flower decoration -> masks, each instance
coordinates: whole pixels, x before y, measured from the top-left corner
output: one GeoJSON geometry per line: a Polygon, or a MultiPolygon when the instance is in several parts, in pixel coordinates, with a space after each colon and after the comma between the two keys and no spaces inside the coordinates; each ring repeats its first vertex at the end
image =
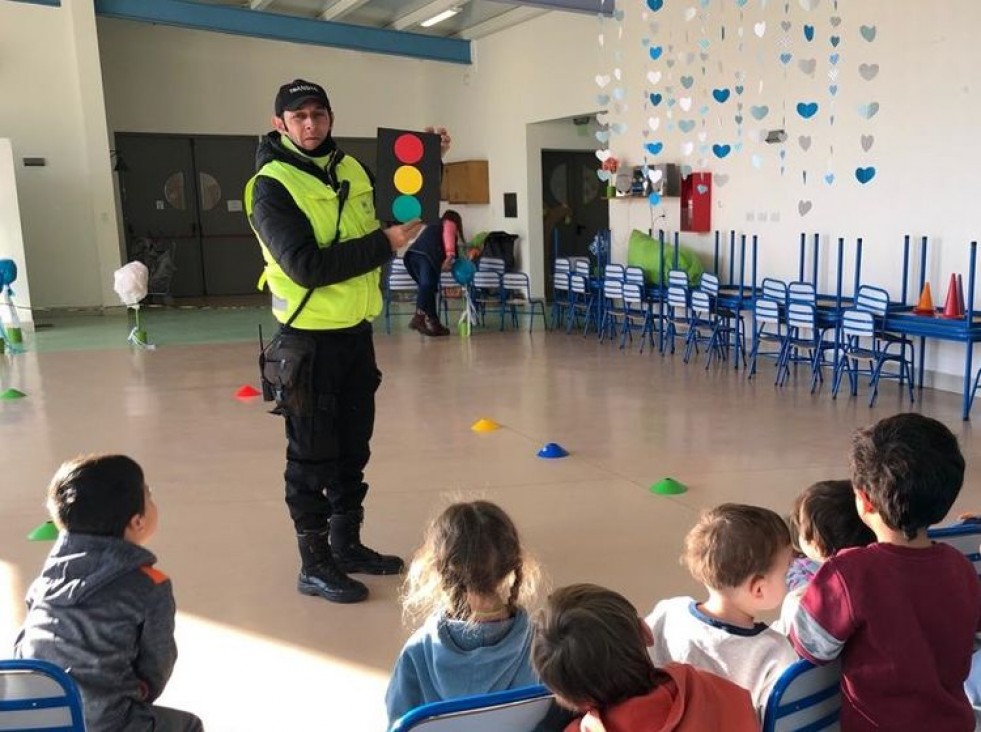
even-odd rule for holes
{"type": "Polygon", "coordinates": [[[618,159],[611,156],[606,159],[602,164],[602,170],[607,171],[612,174],[616,173],[618,169],[620,164],[618,159]]]}

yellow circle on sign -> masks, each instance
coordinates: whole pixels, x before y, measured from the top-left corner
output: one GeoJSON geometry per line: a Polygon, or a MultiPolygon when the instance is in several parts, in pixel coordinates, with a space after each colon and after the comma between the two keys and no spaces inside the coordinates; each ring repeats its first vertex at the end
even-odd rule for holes
{"type": "Polygon", "coordinates": [[[404,165],[397,169],[394,176],[394,183],[397,190],[401,193],[409,195],[413,195],[419,191],[423,184],[423,180],[421,172],[415,166],[404,165]]]}

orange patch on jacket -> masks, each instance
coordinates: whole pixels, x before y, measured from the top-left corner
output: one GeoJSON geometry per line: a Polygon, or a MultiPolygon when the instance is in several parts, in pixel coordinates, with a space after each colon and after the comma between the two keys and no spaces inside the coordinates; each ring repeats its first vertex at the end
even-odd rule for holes
{"type": "Polygon", "coordinates": [[[156,584],[158,585],[168,581],[169,577],[152,566],[147,565],[140,567],[140,570],[156,584]]]}

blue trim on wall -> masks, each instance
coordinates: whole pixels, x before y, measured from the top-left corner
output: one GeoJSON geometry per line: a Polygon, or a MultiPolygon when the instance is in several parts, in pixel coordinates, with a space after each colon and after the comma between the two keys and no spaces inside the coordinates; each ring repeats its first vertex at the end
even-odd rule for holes
{"type": "Polygon", "coordinates": [[[61,7],[61,0],[13,0],[16,2],[20,2],[24,3],[41,5],[55,7],[61,7]]]}
{"type": "Polygon", "coordinates": [[[263,38],[462,64],[471,64],[470,41],[459,39],[438,37],[317,20],[258,11],[230,6],[213,5],[183,0],[95,0],[95,11],[100,16],[263,38]]]}

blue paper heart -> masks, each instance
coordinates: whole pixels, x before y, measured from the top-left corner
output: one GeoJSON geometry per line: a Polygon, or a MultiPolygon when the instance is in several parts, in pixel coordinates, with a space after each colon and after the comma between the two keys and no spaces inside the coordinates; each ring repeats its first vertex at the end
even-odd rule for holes
{"type": "Polygon", "coordinates": [[[801,102],[797,104],[796,109],[800,116],[805,119],[809,119],[817,113],[819,107],[818,103],[814,102],[807,103],[801,102]]]}
{"type": "Polygon", "coordinates": [[[649,53],[652,60],[656,61],[662,56],[663,52],[663,46],[653,46],[649,49],[649,53]]]}
{"type": "Polygon", "coordinates": [[[645,147],[648,153],[652,155],[658,155],[663,148],[663,142],[654,142],[652,143],[646,143],[645,147]]]}
{"type": "Polygon", "coordinates": [[[839,45],[840,41],[840,37],[836,35],[830,37],[830,41],[832,46],[836,48],[839,45]]]}
{"type": "Polygon", "coordinates": [[[832,185],[835,179],[835,175],[833,173],[829,173],[824,176],[825,181],[828,185],[832,185]]]}
{"type": "Polygon", "coordinates": [[[596,171],[597,177],[601,180],[606,181],[610,181],[611,177],[610,171],[600,169],[596,171]]]}
{"type": "Polygon", "coordinates": [[[725,158],[731,151],[731,147],[727,144],[723,145],[717,144],[713,144],[712,149],[713,153],[719,158],[725,158]]]}
{"type": "Polygon", "coordinates": [[[682,76],[680,80],[682,85],[685,89],[689,89],[693,86],[694,82],[693,76],[687,75],[686,76],[682,76]]]}
{"type": "Polygon", "coordinates": [[[840,54],[836,53],[834,53],[829,56],[829,62],[833,65],[837,65],[840,59],[840,54]]]}
{"type": "Polygon", "coordinates": [[[768,115],[769,109],[767,105],[753,105],[750,109],[752,116],[758,121],[763,119],[768,115]]]}
{"type": "Polygon", "coordinates": [[[713,90],[712,94],[714,98],[717,102],[721,104],[726,102],[730,96],[730,90],[727,88],[719,88],[713,90]]]}
{"type": "Polygon", "coordinates": [[[655,206],[659,205],[661,201],[661,197],[659,193],[653,192],[649,195],[648,200],[650,205],[655,206]]]}
{"type": "Polygon", "coordinates": [[[618,87],[613,90],[613,98],[617,100],[623,100],[625,95],[625,91],[622,87],[618,87]]]}
{"type": "Polygon", "coordinates": [[[652,106],[658,106],[661,102],[663,98],[661,93],[653,93],[649,95],[652,106]]]}
{"type": "Polygon", "coordinates": [[[866,41],[871,42],[875,39],[877,30],[875,26],[870,26],[862,25],[860,28],[861,35],[866,41]]]}
{"type": "Polygon", "coordinates": [[[736,0],[736,4],[740,7],[744,7],[747,4],[748,0],[736,0]]]}
{"type": "Polygon", "coordinates": [[[829,86],[829,91],[832,96],[836,95],[838,90],[838,86],[836,85],[833,85],[829,86]]]}
{"type": "Polygon", "coordinates": [[[708,192],[708,187],[704,184],[699,184],[696,186],[696,190],[698,194],[703,195],[708,192]]]}
{"type": "Polygon", "coordinates": [[[662,9],[665,0],[647,0],[648,7],[651,11],[656,12],[662,9]]]}
{"type": "Polygon", "coordinates": [[[708,6],[711,0],[700,0],[700,3],[703,8],[709,7],[708,6]]]}
{"type": "Polygon", "coordinates": [[[741,85],[736,85],[734,88],[737,95],[742,95],[744,91],[744,87],[741,85]]]}
{"type": "Polygon", "coordinates": [[[879,110],[879,102],[870,102],[872,103],[860,105],[858,109],[859,114],[866,119],[870,119],[876,115],[879,110]]]}
{"type": "Polygon", "coordinates": [[[804,33],[804,36],[807,41],[813,41],[814,35],[814,26],[810,25],[805,25],[803,29],[804,33]]]}
{"type": "Polygon", "coordinates": [[[789,53],[782,53],[779,58],[781,62],[785,65],[789,64],[793,56],[789,53]]]}
{"type": "Polygon", "coordinates": [[[600,106],[606,106],[610,101],[610,95],[603,93],[596,96],[597,101],[600,106]]]}
{"type": "Polygon", "coordinates": [[[741,152],[743,147],[743,143],[739,142],[738,142],[734,144],[733,149],[734,152],[737,153],[741,152]]]}
{"type": "Polygon", "coordinates": [[[650,40],[652,40],[648,37],[643,37],[641,40],[642,46],[646,47],[650,45],[650,40]]]}
{"type": "Polygon", "coordinates": [[[736,115],[734,118],[737,125],[741,125],[743,121],[743,116],[741,115],[736,115]]]}
{"type": "Polygon", "coordinates": [[[699,108],[700,113],[703,117],[707,115],[709,111],[709,107],[706,105],[704,105],[699,108]]]}
{"type": "Polygon", "coordinates": [[[692,166],[688,165],[681,165],[681,174],[683,178],[690,176],[692,172],[692,166]]]}
{"type": "Polygon", "coordinates": [[[673,98],[669,98],[667,101],[667,105],[669,108],[674,106],[676,104],[676,100],[673,98]]]}
{"type": "Polygon", "coordinates": [[[677,123],[682,132],[687,133],[691,132],[694,128],[696,124],[694,120],[681,120],[677,123]]]}
{"type": "Polygon", "coordinates": [[[600,130],[595,133],[596,139],[604,143],[609,141],[610,137],[610,133],[604,130],[600,130]]]}
{"type": "Polygon", "coordinates": [[[710,40],[707,38],[701,38],[698,43],[703,52],[707,51],[711,44],[710,40]]]}
{"type": "Polygon", "coordinates": [[[876,176],[876,169],[871,166],[865,168],[861,167],[857,168],[855,172],[855,176],[860,183],[864,185],[871,181],[876,176]]]}
{"type": "Polygon", "coordinates": [[[762,157],[756,153],[751,156],[751,162],[753,166],[758,169],[762,167],[763,161],[762,157]]]}
{"type": "Polygon", "coordinates": [[[620,10],[615,10],[613,14],[614,18],[618,21],[623,21],[625,14],[623,10],[619,9],[620,10]]]}
{"type": "Polygon", "coordinates": [[[619,122],[612,124],[610,128],[612,133],[620,135],[626,131],[627,127],[625,123],[619,122]]]}

